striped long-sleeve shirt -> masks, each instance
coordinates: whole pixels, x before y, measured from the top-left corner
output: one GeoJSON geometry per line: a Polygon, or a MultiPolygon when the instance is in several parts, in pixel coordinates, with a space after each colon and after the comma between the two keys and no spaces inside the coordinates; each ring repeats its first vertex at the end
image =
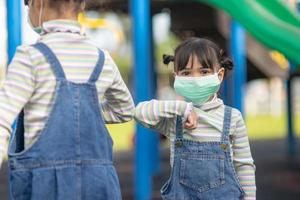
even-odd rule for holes
{"type": "MultiPolygon", "coordinates": [[[[29,45],[24,45],[19,47],[9,67],[4,81],[0,91],[0,162],[7,151],[8,142],[7,141],[12,131],[11,127],[13,122],[16,118],[22,109],[24,109],[25,115],[24,123],[25,129],[25,148],[31,145],[35,142],[44,126],[52,106],[56,84],[56,79],[50,65],[45,58],[40,52],[29,45]]],[[[81,30],[81,26],[75,21],[61,20],[47,21],[43,25],[43,33],[39,40],[49,46],[55,53],[62,65],[68,80],[77,83],[87,82],[95,66],[98,59],[98,50],[81,30]]],[[[105,122],[108,123],[119,123],[128,121],[132,119],[134,112],[134,104],[130,93],[124,82],[116,65],[107,51],[105,51],[105,60],[103,70],[96,84],[105,122]]]]}
{"type": "MultiPolygon", "coordinates": [[[[255,167],[251,153],[245,124],[241,114],[237,109],[233,109],[230,130],[230,137],[232,160],[241,185],[246,194],[245,200],[252,200],[256,199],[255,167]]],[[[170,139],[171,159],[171,165],[173,165],[176,118],[177,115],[182,116],[186,115],[189,104],[184,101],[164,101],[152,100],[138,104],[136,108],[135,119],[146,127],[154,129],[168,137],[170,139]]],[[[191,130],[184,130],[184,135],[182,136],[186,139],[203,142],[220,142],[223,129],[223,123],[225,107],[222,100],[215,97],[213,100],[206,103],[201,106],[194,107],[193,110],[197,113],[198,119],[197,129],[191,130]]]]}

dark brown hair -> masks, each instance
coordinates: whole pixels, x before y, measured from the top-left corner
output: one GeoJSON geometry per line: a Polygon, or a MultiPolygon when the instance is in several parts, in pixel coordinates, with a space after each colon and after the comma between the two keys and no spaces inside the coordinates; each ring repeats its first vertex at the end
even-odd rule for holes
{"type": "Polygon", "coordinates": [[[48,0],[49,6],[51,6],[51,7],[59,9],[62,2],[63,3],[69,3],[74,2],[76,7],[75,6],[75,11],[77,11],[77,13],[80,9],[80,7],[81,3],[85,1],[86,0],[48,0]]]}
{"type": "Polygon", "coordinates": [[[233,63],[231,59],[226,55],[225,51],[221,49],[213,42],[207,39],[194,37],[190,37],[182,42],[175,50],[175,56],[167,55],[163,55],[163,60],[164,64],[169,64],[170,62],[174,62],[174,69],[176,73],[186,68],[188,62],[191,56],[196,56],[200,64],[205,68],[215,69],[224,68],[226,75],[228,71],[233,69],[233,63]]]}
{"type": "MultiPolygon", "coordinates": [[[[81,3],[85,1],[86,0],[48,0],[49,7],[50,5],[53,8],[55,8],[59,9],[62,2],[63,3],[74,2],[76,6],[75,11],[79,12],[78,11],[80,10],[80,7],[81,3]]],[[[29,1],[30,0],[24,0],[24,4],[27,5],[28,5],[29,1]]]]}

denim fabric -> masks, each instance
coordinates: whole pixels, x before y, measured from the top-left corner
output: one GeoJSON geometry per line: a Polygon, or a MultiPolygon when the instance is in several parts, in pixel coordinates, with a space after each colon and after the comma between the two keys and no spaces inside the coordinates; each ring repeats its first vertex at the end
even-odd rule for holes
{"type": "Polygon", "coordinates": [[[161,190],[162,198],[166,200],[241,200],[244,196],[244,192],[238,180],[231,157],[230,148],[229,135],[231,119],[231,107],[225,107],[224,124],[221,142],[197,142],[183,139],[183,130],[181,117],[177,117],[175,146],[174,157],[174,161],[170,177],[161,190]]]}
{"type": "Polygon", "coordinates": [[[21,117],[18,123],[16,132],[11,139],[9,151],[9,161],[10,199],[15,200],[119,200],[121,197],[119,182],[116,171],[112,163],[112,148],[113,142],[106,128],[102,116],[95,84],[102,70],[104,62],[104,53],[99,49],[99,59],[95,68],[88,82],[79,84],[67,81],[62,66],[54,54],[49,47],[42,43],[38,43],[33,46],[40,51],[47,59],[51,65],[57,80],[57,84],[54,102],[52,109],[45,126],[41,132],[38,139],[31,147],[24,149],[24,142],[17,140],[22,140],[24,133],[23,122],[21,117]]]}

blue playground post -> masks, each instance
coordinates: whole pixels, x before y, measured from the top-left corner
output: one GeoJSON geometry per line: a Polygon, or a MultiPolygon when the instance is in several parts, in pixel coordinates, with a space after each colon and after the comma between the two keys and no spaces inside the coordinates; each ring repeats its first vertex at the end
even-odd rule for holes
{"type": "Polygon", "coordinates": [[[234,21],[232,21],[231,26],[231,54],[235,65],[234,68],[232,76],[231,87],[233,90],[232,106],[233,106],[241,111],[241,113],[244,113],[244,104],[245,88],[247,76],[246,59],[245,55],[246,51],[246,43],[245,32],[243,28],[238,22],[234,21]]]}
{"type": "Polygon", "coordinates": [[[8,64],[11,61],[15,53],[16,49],[21,43],[21,35],[22,29],[21,31],[22,25],[21,27],[22,22],[21,13],[21,0],[6,0],[7,12],[7,25],[8,41],[7,45],[8,59],[8,64]]]}
{"type": "MultiPolygon", "coordinates": [[[[10,63],[16,51],[16,49],[21,43],[21,36],[22,28],[21,23],[22,25],[22,20],[21,13],[22,15],[21,8],[21,0],[6,0],[7,18],[7,36],[8,34],[7,41],[7,46],[8,64],[10,63]]],[[[16,123],[14,123],[12,127],[15,129],[16,123]]]]}
{"type": "Polygon", "coordinates": [[[224,80],[220,90],[221,96],[225,105],[232,106],[233,102],[233,92],[231,88],[233,88],[232,86],[233,82],[232,84],[233,75],[232,74],[228,74],[225,80],[224,80]]]}
{"type": "MultiPolygon", "coordinates": [[[[135,85],[135,103],[150,99],[154,97],[154,80],[153,75],[154,73],[152,63],[151,41],[152,43],[151,33],[152,27],[150,9],[150,0],[131,0],[130,4],[132,16],[133,30],[134,71],[135,85]]],[[[153,168],[156,168],[153,164],[155,157],[152,152],[154,149],[153,147],[157,139],[157,135],[137,124],[136,134],[135,155],[135,200],[146,200],[151,199],[153,168]]]]}
{"type": "Polygon", "coordinates": [[[291,75],[292,71],[290,69],[290,74],[287,81],[287,88],[286,86],[287,92],[287,127],[288,131],[287,138],[288,148],[287,146],[288,154],[289,156],[293,156],[295,153],[296,147],[296,143],[293,126],[294,124],[293,111],[292,92],[292,86],[293,78],[291,75]]]}
{"type": "MultiPolygon", "coordinates": [[[[160,154],[159,147],[160,141],[159,137],[160,135],[154,132],[152,132],[151,141],[152,144],[150,144],[150,157],[152,165],[152,175],[159,173],[160,169],[160,154]]],[[[150,33],[149,31],[151,42],[150,41],[151,46],[150,50],[151,56],[151,68],[149,76],[151,76],[152,80],[151,82],[152,84],[152,96],[153,98],[157,98],[156,94],[157,88],[157,74],[155,70],[156,66],[155,48],[154,44],[153,31],[153,23],[152,18],[151,16],[150,25],[150,33]]]]}
{"type": "MultiPolygon", "coordinates": [[[[294,120],[293,111],[292,92],[292,85],[293,79],[291,76],[294,71],[295,73],[295,66],[290,61],[289,75],[287,83],[287,88],[286,86],[287,92],[287,132],[288,130],[287,139],[287,152],[289,156],[293,156],[296,152],[296,140],[294,132],[294,120]]],[[[300,11],[300,1],[298,0],[297,3],[297,9],[299,13],[300,11]]]]}

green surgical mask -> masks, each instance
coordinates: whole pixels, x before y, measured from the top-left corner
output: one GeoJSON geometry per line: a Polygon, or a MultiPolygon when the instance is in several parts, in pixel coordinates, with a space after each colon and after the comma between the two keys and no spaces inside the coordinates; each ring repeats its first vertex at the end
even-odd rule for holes
{"type": "Polygon", "coordinates": [[[213,95],[219,90],[221,82],[220,81],[216,72],[215,74],[201,77],[191,77],[177,76],[175,77],[174,88],[177,94],[184,97],[186,100],[200,105],[204,103],[213,95]]]}
{"type": "MultiPolygon", "coordinates": [[[[42,27],[42,22],[43,6],[43,1],[41,1],[41,5],[39,15],[39,26],[35,27],[33,26],[29,15],[29,10],[28,13],[27,21],[30,26],[37,34],[41,34],[43,30],[42,27]]],[[[33,6],[31,4],[31,2],[29,6],[33,6]]]]}
{"type": "Polygon", "coordinates": [[[42,28],[41,26],[35,27],[32,25],[29,15],[28,16],[28,23],[33,30],[38,34],[40,35],[41,34],[43,29],[42,28]]]}

